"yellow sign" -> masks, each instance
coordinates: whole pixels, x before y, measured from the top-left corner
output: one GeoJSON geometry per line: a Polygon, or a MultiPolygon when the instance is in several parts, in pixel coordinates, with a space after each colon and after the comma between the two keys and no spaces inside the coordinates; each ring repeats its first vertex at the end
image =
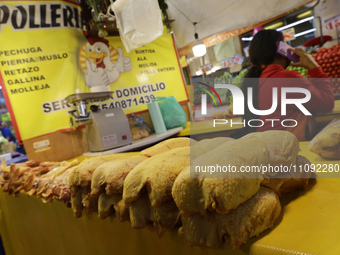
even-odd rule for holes
{"type": "Polygon", "coordinates": [[[1,1],[0,6],[0,38],[1,42],[0,49],[0,68],[2,79],[1,83],[7,106],[12,118],[17,137],[19,141],[69,128],[66,110],[67,106],[59,100],[74,92],[74,88],[84,83],[84,78],[76,63],[80,47],[85,41],[81,25],[81,16],[80,7],[76,4],[64,1],[1,1]]]}
{"type": "Polygon", "coordinates": [[[79,62],[85,77],[85,81],[90,90],[94,92],[101,91],[106,89],[114,92],[112,99],[98,105],[105,109],[112,108],[123,108],[125,113],[128,114],[147,110],[147,104],[153,101],[155,97],[173,95],[180,102],[188,101],[181,70],[173,42],[172,34],[165,34],[153,42],[130,52],[126,53],[122,42],[119,37],[97,38],[90,38],[82,47],[79,56],[79,62]]]}
{"type": "Polygon", "coordinates": [[[70,130],[68,112],[74,109],[73,105],[68,104],[65,99],[68,95],[76,93],[78,88],[83,92],[96,91],[99,87],[103,87],[114,92],[112,100],[98,103],[101,108],[122,107],[126,115],[147,110],[147,103],[152,101],[154,97],[173,95],[180,103],[188,100],[177,55],[171,34],[166,34],[149,44],[127,54],[119,37],[109,37],[102,40],[93,39],[87,41],[82,31],[80,7],[76,4],[68,1],[0,1],[0,60],[1,82],[8,109],[11,115],[18,140],[25,140],[50,133],[70,130]],[[102,54],[103,59],[95,59],[96,54],[102,54]],[[98,72],[102,76],[95,76],[98,72]]]}

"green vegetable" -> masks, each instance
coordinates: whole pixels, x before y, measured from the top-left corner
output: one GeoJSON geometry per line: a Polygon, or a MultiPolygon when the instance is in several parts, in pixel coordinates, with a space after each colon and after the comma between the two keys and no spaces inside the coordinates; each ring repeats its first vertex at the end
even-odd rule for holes
{"type": "Polygon", "coordinates": [[[289,66],[285,69],[288,70],[297,71],[302,75],[307,78],[308,77],[307,74],[307,69],[303,67],[299,67],[289,66]]]}

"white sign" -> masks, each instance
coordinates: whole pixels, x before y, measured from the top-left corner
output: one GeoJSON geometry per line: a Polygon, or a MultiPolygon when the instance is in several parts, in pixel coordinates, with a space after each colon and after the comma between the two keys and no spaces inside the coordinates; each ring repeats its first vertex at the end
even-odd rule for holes
{"type": "Polygon", "coordinates": [[[212,64],[208,64],[206,65],[205,65],[202,67],[202,71],[205,72],[206,72],[212,69],[212,64]]]}
{"type": "Polygon", "coordinates": [[[237,54],[234,54],[233,57],[233,62],[235,63],[242,64],[244,60],[244,57],[237,54]]]}
{"type": "Polygon", "coordinates": [[[222,67],[226,67],[226,68],[234,66],[234,63],[233,58],[225,58],[227,59],[222,59],[221,61],[221,65],[222,67]]]}
{"type": "Polygon", "coordinates": [[[293,40],[295,40],[295,30],[293,27],[282,31],[285,41],[286,42],[293,40]]]}
{"type": "Polygon", "coordinates": [[[51,147],[50,146],[50,141],[48,140],[45,140],[41,141],[33,143],[34,150],[39,150],[47,148],[51,147]]]}
{"type": "Polygon", "coordinates": [[[331,18],[324,21],[327,29],[330,30],[336,29],[336,27],[340,28],[340,14],[337,15],[331,18]]]}

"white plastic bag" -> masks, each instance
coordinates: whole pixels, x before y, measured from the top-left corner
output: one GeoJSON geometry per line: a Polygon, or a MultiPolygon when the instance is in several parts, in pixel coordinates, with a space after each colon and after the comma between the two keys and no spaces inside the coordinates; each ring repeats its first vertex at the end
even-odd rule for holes
{"type": "Polygon", "coordinates": [[[147,44],[158,38],[159,36],[163,35],[163,26],[161,12],[157,0],[118,0],[111,4],[111,8],[115,14],[119,31],[121,39],[127,52],[147,44]]]}

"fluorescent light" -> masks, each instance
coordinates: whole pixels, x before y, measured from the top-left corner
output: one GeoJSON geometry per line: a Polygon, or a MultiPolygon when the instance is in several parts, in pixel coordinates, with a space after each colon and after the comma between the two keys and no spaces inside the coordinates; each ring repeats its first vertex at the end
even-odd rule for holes
{"type": "Polygon", "coordinates": [[[242,37],[241,40],[244,41],[252,41],[253,37],[242,37]]]}
{"type": "Polygon", "coordinates": [[[274,24],[267,26],[264,27],[265,30],[278,28],[279,27],[283,25],[284,24],[281,20],[281,22],[278,22],[274,24]]]}
{"type": "Polygon", "coordinates": [[[202,75],[204,73],[201,71],[196,71],[196,75],[199,76],[197,75],[202,75]]]}
{"type": "Polygon", "coordinates": [[[295,38],[309,33],[316,31],[316,28],[315,28],[308,30],[298,33],[294,35],[295,38]]]}
{"type": "Polygon", "coordinates": [[[296,22],[290,24],[279,28],[275,30],[280,31],[281,31],[286,29],[297,25],[313,19],[314,19],[314,16],[313,16],[306,18],[296,22]]]}
{"type": "MultiPolygon", "coordinates": [[[[313,19],[314,19],[314,16],[313,16],[306,18],[296,22],[290,24],[276,29],[277,31],[281,31],[286,29],[297,25],[313,19]]],[[[304,32],[300,33],[296,34],[295,37],[296,37],[309,33],[310,33],[316,30],[315,27],[314,29],[308,30],[304,32]],[[305,33],[303,34],[301,33],[305,33]]],[[[241,40],[244,41],[252,41],[253,37],[242,37],[241,40]]],[[[268,27],[265,28],[268,29],[268,27]]]]}
{"type": "Polygon", "coordinates": [[[298,19],[301,18],[305,17],[312,14],[312,11],[310,10],[307,11],[302,13],[297,16],[298,19]]]}

